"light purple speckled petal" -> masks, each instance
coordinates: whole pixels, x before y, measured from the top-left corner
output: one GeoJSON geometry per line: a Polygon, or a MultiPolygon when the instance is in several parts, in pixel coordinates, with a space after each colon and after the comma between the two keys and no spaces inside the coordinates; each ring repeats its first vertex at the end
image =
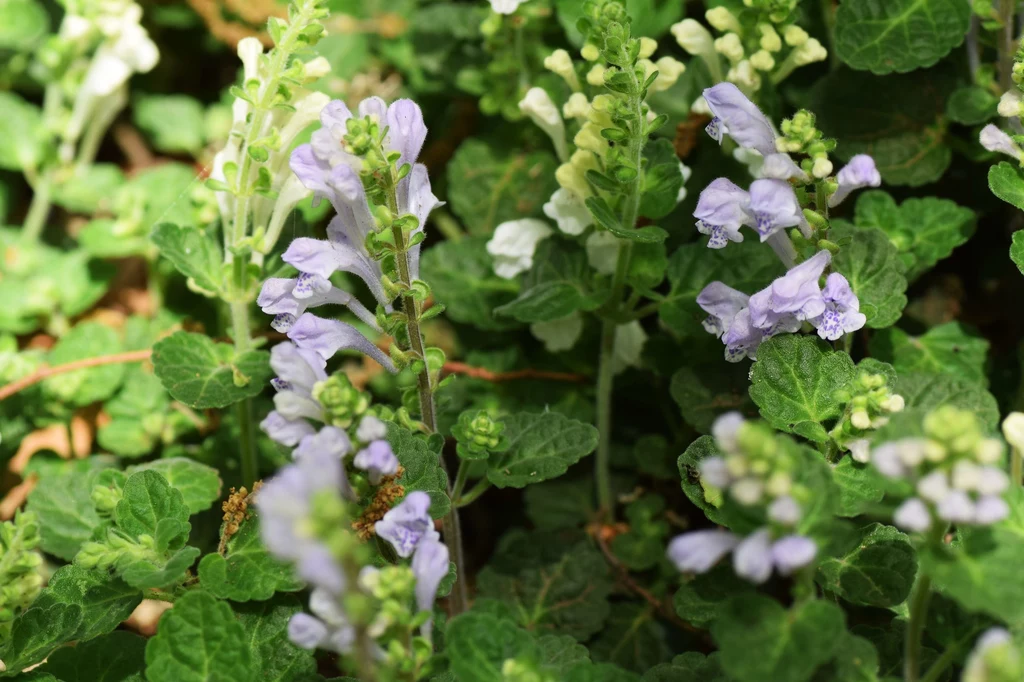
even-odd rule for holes
{"type": "Polygon", "coordinates": [[[302,349],[315,351],[325,360],[331,358],[340,350],[356,350],[372,358],[392,373],[397,371],[390,358],[351,325],[337,320],[329,320],[318,317],[310,313],[303,313],[288,332],[289,338],[302,349]]]}
{"type": "Polygon", "coordinates": [[[697,304],[710,316],[703,321],[703,326],[708,332],[720,337],[730,328],[737,314],[748,305],[749,296],[718,281],[710,283],[701,291],[696,300],[697,304]]]}
{"type": "Polygon", "coordinates": [[[843,201],[854,191],[866,187],[880,187],[882,179],[871,155],[861,154],[853,157],[839,172],[836,177],[838,185],[837,190],[827,202],[830,207],[837,206],[843,201]]]}
{"type": "Polygon", "coordinates": [[[766,157],[776,152],[775,140],[776,136],[771,124],[765,115],[732,83],[724,82],[703,90],[703,96],[714,117],[707,131],[720,142],[723,135],[728,135],[742,147],[754,149],[766,157]]]}
{"type": "Polygon", "coordinates": [[[738,538],[730,532],[718,530],[701,530],[682,534],[674,538],[670,543],[666,554],[680,572],[701,574],[707,572],[727,554],[735,548],[738,542],[738,538]]]}

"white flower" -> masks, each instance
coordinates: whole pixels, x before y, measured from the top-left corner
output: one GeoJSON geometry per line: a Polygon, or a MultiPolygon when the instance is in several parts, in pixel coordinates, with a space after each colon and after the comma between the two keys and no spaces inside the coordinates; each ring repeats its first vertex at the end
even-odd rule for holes
{"type": "Polygon", "coordinates": [[[721,415],[713,423],[711,429],[712,436],[714,437],[719,448],[727,454],[734,454],[738,452],[739,448],[738,437],[739,431],[745,422],[745,419],[739,411],[732,411],[721,415]]]}
{"type": "Polygon", "coordinates": [[[597,231],[590,235],[585,242],[585,246],[590,266],[595,269],[598,273],[607,275],[615,273],[620,245],[618,238],[606,231],[597,231]]]}
{"type": "Polygon", "coordinates": [[[728,33],[722,37],[714,40],[714,47],[715,51],[723,55],[732,63],[736,63],[743,59],[745,53],[739,37],[736,33],[728,33]]]}
{"type": "Polygon", "coordinates": [[[799,522],[802,514],[800,505],[791,497],[787,496],[776,498],[769,506],[767,512],[768,518],[774,522],[787,526],[794,526],[799,522]]]}
{"type": "Polygon", "coordinates": [[[689,18],[675,24],[671,28],[671,32],[680,46],[688,53],[695,56],[705,55],[714,50],[713,38],[710,32],[696,20],[689,18]]]}
{"type": "Polygon", "coordinates": [[[866,439],[858,439],[846,444],[855,462],[866,463],[870,461],[870,441],[866,439]]]}
{"type": "Polygon", "coordinates": [[[486,246],[487,250],[495,259],[494,268],[499,277],[510,279],[532,267],[534,254],[537,244],[552,233],[551,228],[544,222],[533,218],[506,222],[498,225],[491,239],[486,246]]]}
{"type": "Polygon", "coordinates": [[[1002,423],[1002,431],[1005,438],[1012,448],[1020,453],[1024,453],[1024,413],[1020,412],[1011,412],[1002,423]]]}
{"type": "Polygon", "coordinates": [[[532,87],[518,104],[520,111],[526,115],[552,139],[559,159],[564,161],[569,157],[565,138],[565,129],[561,114],[549,95],[543,88],[532,87]]]}
{"type": "Polygon", "coordinates": [[[1022,93],[1016,89],[1007,92],[1003,94],[997,107],[997,111],[1000,116],[1011,118],[1018,117],[1021,113],[1022,93]]]}
{"type": "Polygon", "coordinates": [[[721,32],[731,31],[737,33],[742,32],[742,28],[737,18],[726,7],[716,7],[705,12],[705,17],[709,24],[717,30],[721,32]]]}
{"type": "Polygon", "coordinates": [[[490,0],[491,7],[496,13],[503,14],[513,14],[518,8],[522,4],[527,0],[490,0]]]}
{"type": "Polygon", "coordinates": [[[561,231],[566,234],[575,236],[583,233],[586,228],[593,224],[593,218],[582,199],[570,190],[563,188],[556,190],[547,203],[543,204],[543,210],[546,216],[555,221],[561,231]]]}
{"type": "Polygon", "coordinates": [[[367,443],[372,441],[385,439],[387,435],[387,429],[386,424],[376,417],[371,415],[363,418],[358,427],[356,433],[356,437],[360,442],[367,443]]]}
{"type": "Polygon", "coordinates": [[[797,66],[802,66],[821,61],[827,59],[828,55],[827,51],[821,43],[815,38],[809,38],[806,42],[795,50],[793,56],[794,61],[797,66]]]}
{"type": "Polygon", "coordinates": [[[568,316],[551,321],[534,323],[530,325],[530,331],[533,336],[542,342],[548,352],[555,353],[571,349],[577,342],[582,332],[583,326],[583,318],[579,311],[575,311],[568,316]]]}
{"type": "Polygon", "coordinates": [[[935,471],[922,478],[917,482],[916,491],[923,498],[934,503],[939,503],[947,497],[950,493],[950,489],[948,479],[945,473],[941,471],[935,471]]]}
{"type": "Polygon", "coordinates": [[[648,337],[638,320],[619,326],[615,330],[613,367],[616,372],[623,370],[629,366],[639,366],[644,345],[648,337]]]}
{"type": "Polygon", "coordinates": [[[572,94],[564,105],[562,111],[565,118],[569,118],[586,119],[590,113],[591,107],[590,100],[582,93],[576,93],[572,94]]]}
{"type": "Polygon", "coordinates": [[[900,505],[896,510],[894,516],[894,523],[902,529],[914,532],[925,532],[930,528],[932,523],[931,516],[927,507],[923,501],[917,498],[910,498],[900,505]]]}

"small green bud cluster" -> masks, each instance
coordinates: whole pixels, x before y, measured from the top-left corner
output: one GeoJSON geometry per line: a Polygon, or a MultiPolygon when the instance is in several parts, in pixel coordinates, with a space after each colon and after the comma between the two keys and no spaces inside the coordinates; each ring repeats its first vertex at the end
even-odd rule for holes
{"type": "Polygon", "coordinates": [[[342,372],[336,372],[327,379],[314,385],[312,396],[324,408],[325,422],[338,428],[347,429],[356,424],[359,418],[365,414],[370,406],[371,401],[368,395],[354,386],[349,378],[342,372]]]}
{"type": "Polygon", "coordinates": [[[0,634],[5,631],[18,613],[27,606],[38,596],[43,584],[43,575],[38,571],[42,563],[42,555],[36,550],[40,542],[38,519],[34,513],[19,511],[13,520],[0,524],[0,634]]]}
{"type": "Polygon", "coordinates": [[[835,396],[836,400],[846,405],[843,414],[830,435],[840,447],[850,450],[855,460],[859,462],[867,462],[869,458],[869,444],[865,437],[869,430],[880,428],[888,423],[889,415],[900,412],[905,408],[904,398],[890,390],[885,375],[860,371],[851,386],[836,392],[835,396]]]}
{"type": "Polygon", "coordinates": [[[822,132],[816,128],[815,114],[802,108],[792,118],[784,120],[781,125],[783,135],[775,142],[779,152],[805,154],[809,157],[801,162],[801,166],[804,171],[818,180],[826,179],[832,174],[833,166],[828,154],[836,149],[836,140],[824,138],[822,132]]]}
{"type": "Polygon", "coordinates": [[[460,414],[457,424],[452,427],[452,435],[457,439],[457,453],[460,458],[468,460],[487,459],[492,452],[504,452],[509,446],[508,438],[504,436],[505,423],[494,420],[488,412],[484,410],[474,411],[470,410],[460,414]]]}

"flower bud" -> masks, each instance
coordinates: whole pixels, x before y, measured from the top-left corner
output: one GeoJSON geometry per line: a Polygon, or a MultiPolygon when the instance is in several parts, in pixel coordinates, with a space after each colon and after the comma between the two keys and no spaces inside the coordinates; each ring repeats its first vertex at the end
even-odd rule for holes
{"type": "Polygon", "coordinates": [[[709,54],[714,48],[713,37],[705,27],[694,19],[685,19],[671,27],[671,31],[677,42],[687,53],[696,56],[709,54]]]}
{"type": "Polygon", "coordinates": [[[604,85],[605,72],[606,70],[604,66],[599,64],[596,64],[591,68],[586,77],[588,84],[597,87],[604,85]]]}
{"type": "Polygon", "coordinates": [[[346,375],[342,373],[336,373],[324,381],[320,381],[314,385],[312,393],[314,400],[318,401],[324,409],[327,422],[336,427],[345,429],[352,425],[356,419],[365,413],[369,406],[370,400],[368,396],[354,387],[346,375]]]}
{"type": "Polygon", "coordinates": [[[563,107],[562,111],[564,118],[586,118],[591,108],[590,100],[582,93],[573,93],[569,98],[563,107]]]}
{"type": "Polygon", "coordinates": [[[563,78],[575,90],[578,86],[578,82],[572,60],[567,51],[563,49],[557,49],[544,60],[544,67],[563,78]]]}
{"type": "Polygon", "coordinates": [[[658,45],[657,41],[647,37],[640,37],[640,49],[638,57],[642,59],[648,59],[654,54],[657,49],[658,45]]]}
{"type": "Polygon", "coordinates": [[[596,45],[588,43],[581,50],[581,56],[587,61],[594,62],[600,57],[600,50],[596,45]]]}
{"type": "Polygon", "coordinates": [[[1017,90],[1012,90],[1003,94],[997,107],[997,111],[1000,116],[1011,118],[1020,117],[1021,111],[1022,93],[1017,90]]]}
{"type": "Polygon", "coordinates": [[[762,49],[752,55],[750,59],[751,66],[760,71],[771,71],[775,65],[775,61],[771,53],[766,50],[762,49]]]}
{"type": "Polygon", "coordinates": [[[787,45],[791,47],[799,47],[805,44],[808,40],[809,36],[805,30],[796,25],[790,25],[785,28],[783,34],[784,39],[787,45]]]}
{"type": "Polygon", "coordinates": [[[714,50],[726,57],[733,65],[743,59],[745,52],[739,37],[736,33],[728,33],[722,37],[714,41],[714,50]]]}
{"type": "Polygon", "coordinates": [[[762,35],[759,43],[762,49],[771,52],[777,52],[781,50],[782,46],[782,41],[779,35],[771,24],[762,24],[757,27],[762,35]]]}
{"type": "Polygon", "coordinates": [[[794,61],[797,66],[802,66],[821,61],[827,59],[828,53],[822,44],[816,38],[809,38],[805,43],[794,51],[794,61]]]}
{"type": "Polygon", "coordinates": [[[706,11],[705,17],[709,24],[717,30],[721,32],[730,32],[741,33],[742,29],[738,19],[726,8],[721,6],[706,11]]]}
{"type": "Polygon", "coordinates": [[[1011,412],[1004,420],[1002,424],[1002,431],[1005,438],[1012,448],[1020,453],[1024,453],[1024,413],[1020,412],[1011,412]]]}
{"type": "Polygon", "coordinates": [[[833,165],[829,159],[825,157],[820,157],[815,160],[812,169],[812,175],[818,179],[823,179],[829,177],[833,170],[833,165]]]}

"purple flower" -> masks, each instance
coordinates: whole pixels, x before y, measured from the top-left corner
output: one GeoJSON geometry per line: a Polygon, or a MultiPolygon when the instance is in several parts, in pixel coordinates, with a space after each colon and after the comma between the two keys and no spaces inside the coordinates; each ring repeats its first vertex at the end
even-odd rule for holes
{"type": "Polygon", "coordinates": [[[315,428],[303,418],[292,420],[287,419],[275,410],[270,412],[260,424],[261,429],[274,441],[290,447],[297,445],[304,436],[315,434],[315,428]]]}
{"type": "Polygon", "coordinates": [[[734,551],[733,558],[734,569],[737,575],[757,584],[764,583],[771,575],[773,563],[770,534],[768,529],[761,529],[751,534],[741,541],[734,551]]]}
{"type": "Polygon", "coordinates": [[[686,533],[675,537],[669,545],[667,552],[668,557],[681,572],[701,574],[707,572],[727,554],[735,548],[739,541],[735,535],[726,531],[716,530],[703,530],[686,533]]]}
{"type": "Polygon", "coordinates": [[[711,427],[711,434],[720,450],[727,454],[735,454],[739,452],[739,434],[746,421],[742,414],[737,411],[729,411],[716,418],[711,427]]]}
{"type": "Polygon", "coordinates": [[[710,183],[701,193],[694,215],[697,220],[696,226],[701,233],[710,236],[708,248],[724,248],[729,241],[740,242],[744,240],[739,230],[742,225],[753,225],[753,219],[749,213],[750,198],[747,192],[725,178],[718,178],[710,183]]]}
{"type": "Polygon", "coordinates": [[[276,316],[271,327],[282,333],[286,333],[297,317],[301,315],[309,308],[330,304],[346,305],[360,320],[379,331],[375,316],[352,295],[331,285],[330,281],[316,274],[303,272],[293,279],[283,278],[272,278],[265,281],[257,300],[258,304],[264,313],[276,316]]]}
{"type": "Polygon", "coordinates": [[[799,521],[802,515],[802,511],[800,505],[791,496],[783,496],[772,501],[768,508],[767,513],[769,519],[774,522],[789,527],[795,526],[799,521]]]}
{"type": "Polygon", "coordinates": [[[937,514],[941,519],[954,523],[968,524],[974,521],[976,514],[975,505],[966,492],[953,489],[935,506],[937,514]]]}
{"type": "Polygon", "coordinates": [[[772,559],[776,569],[781,575],[787,576],[811,563],[817,554],[817,547],[813,540],[804,536],[790,535],[779,539],[772,546],[772,559]]]}
{"type": "Polygon", "coordinates": [[[820,316],[825,312],[826,307],[819,284],[819,280],[824,270],[832,260],[830,252],[823,250],[804,262],[792,268],[783,276],[777,279],[768,287],[750,297],[750,315],[753,325],[765,331],[768,336],[785,331],[793,332],[799,329],[800,321],[807,320],[820,316]]]}
{"type": "Polygon", "coordinates": [[[378,485],[383,477],[394,475],[398,470],[399,462],[388,442],[384,440],[377,440],[371,442],[367,447],[359,451],[353,461],[355,467],[368,472],[370,484],[378,485]]]}
{"type": "Polygon", "coordinates": [[[864,153],[853,157],[839,172],[836,177],[838,188],[828,202],[829,207],[838,206],[851,192],[864,187],[879,187],[881,183],[881,177],[872,158],[864,153]]]}
{"type": "MultiPolygon", "coordinates": [[[[421,611],[432,611],[434,602],[441,582],[449,573],[449,551],[447,547],[436,539],[431,537],[426,537],[419,544],[412,559],[411,568],[416,579],[415,593],[417,608],[421,611]]],[[[428,636],[431,625],[429,619],[424,625],[421,631],[424,636],[428,636]]]]}
{"type": "Polygon", "coordinates": [[[424,538],[436,540],[440,537],[434,527],[433,520],[429,513],[431,501],[429,495],[421,491],[413,491],[407,495],[401,503],[387,512],[381,520],[376,523],[376,534],[391,543],[400,557],[408,558],[424,538]]]}
{"type": "Polygon", "coordinates": [[[800,226],[805,232],[805,236],[810,236],[802,210],[792,187],[787,181],[777,179],[766,178],[753,181],[750,188],[750,210],[755,220],[755,228],[760,235],[762,243],[778,231],[788,227],[800,226]]]}
{"type": "Polygon", "coordinates": [[[724,488],[728,486],[732,480],[732,476],[724,458],[718,456],[714,456],[701,461],[699,468],[700,477],[703,482],[708,484],[717,488],[724,488]]]}
{"type": "Polygon", "coordinates": [[[718,281],[715,281],[706,286],[697,297],[696,302],[710,316],[703,321],[704,329],[720,338],[732,325],[738,313],[748,306],[749,296],[718,281]]]}
{"type": "Polygon", "coordinates": [[[322,645],[328,639],[328,628],[322,621],[306,613],[296,613],[290,619],[288,625],[288,638],[292,643],[301,648],[309,650],[315,649],[322,645]]]}
{"type": "Polygon", "coordinates": [[[312,395],[315,384],[326,379],[325,360],[314,352],[302,349],[290,342],[285,342],[272,347],[270,364],[278,375],[271,382],[277,392],[274,398],[275,407],[280,419],[273,420],[267,425],[275,429],[285,440],[274,439],[285,444],[297,433],[295,422],[308,418],[322,421],[322,408],[312,395]],[[292,422],[291,428],[286,428],[281,420],[292,422]]]}
{"type": "Polygon", "coordinates": [[[326,360],[341,350],[356,350],[372,358],[393,374],[397,371],[390,358],[351,325],[337,320],[329,320],[318,317],[310,313],[304,313],[293,325],[287,335],[300,349],[314,351],[326,360]]]}
{"type": "Polygon", "coordinates": [[[979,136],[979,141],[984,148],[989,151],[1002,153],[1012,157],[1019,161],[1024,154],[1024,150],[1014,141],[1012,137],[995,125],[989,124],[982,129],[979,136]]]}
{"type": "Polygon", "coordinates": [[[852,290],[847,279],[839,273],[831,273],[826,280],[826,285],[822,293],[825,304],[825,312],[810,321],[818,330],[819,336],[826,340],[835,341],[847,333],[851,333],[864,327],[866,320],[866,316],[859,312],[859,300],[852,290]]]}
{"type": "Polygon", "coordinates": [[[913,532],[924,532],[930,529],[932,522],[931,514],[926,504],[920,498],[910,498],[903,502],[896,510],[894,514],[894,522],[896,526],[905,530],[913,532]]]}
{"type": "Polygon", "coordinates": [[[756,351],[760,344],[766,337],[766,332],[752,325],[751,308],[744,308],[735,317],[732,324],[723,336],[722,339],[725,344],[725,359],[730,362],[739,362],[747,357],[756,360],[756,351]]]}
{"type": "MultiPolygon", "coordinates": [[[[344,430],[331,426],[323,426],[317,434],[305,436],[293,452],[293,457],[297,462],[308,458],[328,456],[336,459],[340,462],[352,450],[351,442],[347,434],[344,430]]],[[[339,492],[344,498],[355,501],[356,497],[352,490],[344,470],[342,468],[339,492]]]]}
{"type": "Polygon", "coordinates": [[[704,98],[714,117],[707,127],[707,133],[720,142],[726,134],[742,147],[754,149],[766,157],[776,152],[774,129],[765,115],[733,83],[723,82],[703,91],[704,98]]]}
{"type": "Polygon", "coordinates": [[[989,525],[1000,522],[1008,517],[1010,512],[1009,507],[1003,498],[993,495],[986,495],[979,498],[976,505],[974,523],[981,525],[989,525]]]}
{"type": "Polygon", "coordinates": [[[384,440],[387,436],[387,427],[385,423],[373,415],[367,415],[361,421],[356,432],[356,436],[357,440],[363,443],[368,443],[377,440],[384,440]]]}

